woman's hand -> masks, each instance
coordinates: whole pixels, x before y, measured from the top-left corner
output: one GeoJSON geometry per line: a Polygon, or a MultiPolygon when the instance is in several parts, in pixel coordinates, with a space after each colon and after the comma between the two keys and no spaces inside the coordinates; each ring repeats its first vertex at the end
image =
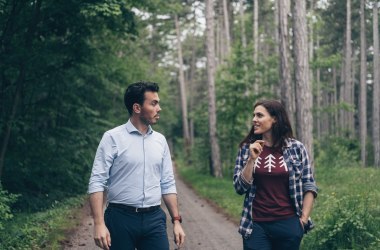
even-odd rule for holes
{"type": "Polygon", "coordinates": [[[264,144],[264,140],[256,140],[254,143],[250,144],[249,149],[250,153],[250,157],[255,160],[260,155],[263,150],[264,144]]]}

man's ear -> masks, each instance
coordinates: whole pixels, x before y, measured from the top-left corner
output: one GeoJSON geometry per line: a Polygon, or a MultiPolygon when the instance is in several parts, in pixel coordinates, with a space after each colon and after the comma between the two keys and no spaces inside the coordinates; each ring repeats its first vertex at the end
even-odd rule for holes
{"type": "Polygon", "coordinates": [[[133,105],[133,112],[136,113],[140,113],[141,112],[141,108],[140,104],[136,103],[134,104],[133,105]]]}

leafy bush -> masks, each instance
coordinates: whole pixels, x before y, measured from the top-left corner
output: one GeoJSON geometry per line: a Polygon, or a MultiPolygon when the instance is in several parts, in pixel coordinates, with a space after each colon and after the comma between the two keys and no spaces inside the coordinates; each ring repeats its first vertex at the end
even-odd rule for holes
{"type": "Polygon", "coordinates": [[[330,167],[349,167],[360,166],[359,161],[360,151],[359,142],[353,139],[342,137],[332,136],[328,136],[318,141],[315,141],[315,166],[324,166],[328,165],[330,167]]]}
{"type": "Polygon", "coordinates": [[[59,243],[64,240],[67,231],[77,224],[74,221],[78,219],[74,215],[78,208],[83,204],[84,200],[83,196],[78,196],[80,197],[71,198],[63,202],[56,202],[50,209],[43,212],[24,214],[15,214],[13,219],[5,223],[4,226],[8,229],[1,232],[0,243],[0,249],[14,250],[19,249],[60,249],[59,243]]]}
{"type": "Polygon", "coordinates": [[[380,249],[380,234],[379,229],[380,221],[379,206],[374,196],[369,196],[363,197],[359,195],[337,198],[334,193],[331,194],[321,194],[323,202],[318,204],[323,212],[318,215],[319,224],[313,232],[304,239],[303,249],[310,249],[321,250],[328,249],[332,250],[337,249],[380,249]]]}
{"type": "Polygon", "coordinates": [[[1,184],[0,187],[0,231],[4,229],[3,223],[8,220],[12,219],[13,217],[13,215],[11,211],[11,205],[17,201],[18,195],[13,194],[9,194],[6,190],[3,190],[1,184]]]}

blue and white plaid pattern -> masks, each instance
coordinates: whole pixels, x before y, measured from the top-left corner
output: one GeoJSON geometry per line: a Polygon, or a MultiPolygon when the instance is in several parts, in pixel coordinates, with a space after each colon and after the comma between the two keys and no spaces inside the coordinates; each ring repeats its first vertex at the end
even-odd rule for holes
{"type": "MultiPolygon", "coordinates": [[[[290,138],[285,141],[286,145],[283,149],[283,156],[289,170],[289,192],[291,201],[295,208],[297,216],[301,216],[302,212],[303,194],[309,191],[313,192],[315,197],[317,194],[317,189],[309,159],[305,146],[301,142],[290,138]]],[[[252,203],[256,193],[256,186],[253,184],[246,181],[242,175],[242,171],[249,157],[249,144],[245,144],[239,150],[235,165],[233,180],[234,187],[237,193],[241,195],[245,194],[244,205],[242,213],[242,216],[239,228],[239,232],[244,238],[248,238],[251,235],[253,222],[252,217],[252,203]]],[[[312,222],[309,218],[310,230],[314,227],[312,222]]]]}

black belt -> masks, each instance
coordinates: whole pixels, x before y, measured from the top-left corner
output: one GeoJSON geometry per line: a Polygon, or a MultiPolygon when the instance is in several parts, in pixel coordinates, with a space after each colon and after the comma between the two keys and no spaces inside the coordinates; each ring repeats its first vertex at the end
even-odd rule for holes
{"type": "Polygon", "coordinates": [[[126,205],[118,203],[109,203],[109,205],[108,206],[122,209],[135,212],[138,213],[142,213],[149,212],[157,210],[160,206],[161,205],[146,207],[140,208],[126,205]]]}

